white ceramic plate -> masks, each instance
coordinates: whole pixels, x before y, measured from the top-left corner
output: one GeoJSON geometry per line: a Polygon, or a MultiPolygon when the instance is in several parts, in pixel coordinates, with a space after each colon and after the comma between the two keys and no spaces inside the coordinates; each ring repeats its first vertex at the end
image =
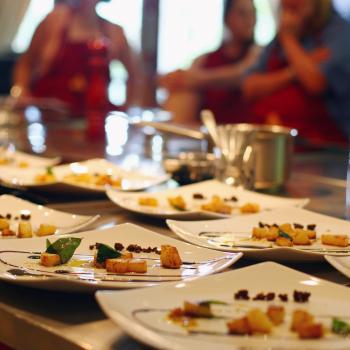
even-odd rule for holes
{"type": "Polygon", "coordinates": [[[258,226],[260,222],[269,224],[298,223],[305,226],[309,224],[317,224],[316,231],[319,235],[324,233],[331,232],[335,234],[346,234],[350,235],[350,223],[346,221],[319,214],[299,208],[282,208],[268,211],[256,214],[229,219],[190,222],[167,220],[167,223],[171,230],[184,240],[197,245],[218,250],[235,252],[242,251],[246,257],[261,260],[288,261],[322,261],[325,254],[336,255],[350,255],[350,247],[345,248],[341,248],[323,245],[318,240],[310,246],[279,247],[269,243],[253,242],[246,239],[251,236],[252,228],[258,226]],[[249,248],[242,245],[253,245],[249,248]]]}
{"type": "Polygon", "coordinates": [[[350,258],[349,256],[345,257],[329,256],[325,256],[326,260],[335,268],[340,272],[346,276],[350,279],[350,258]]]}
{"type": "Polygon", "coordinates": [[[86,173],[93,174],[97,173],[102,174],[108,174],[115,178],[122,178],[121,187],[117,190],[124,191],[135,191],[144,189],[163,182],[169,179],[169,175],[151,176],[138,172],[125,170],[118,166],[103,159],[94,159],[86,161],[56,166],[51,169],[57,180],[49,183],[36,183],[35,180],[36,175],[46,174],[46,168],[24,169],[7,169],[1,172],[0,177],[7,184],[45,191],[54,192],[77,193],[105,193],[105,186],[67,180],[64,177],[73,173],[78,174],[86,173]]]}
{"type": "Polygon", "coordinates": [[[141,214],[163,218],[184,220],[209,219],[228,217],[239,215],[239,207],[249,202],[256,203],[260,205],[262,211],[280,207],[303,207],[308,203],[308,199],[291,199],[261,194],[229,186],[214,180],[209,180],[198,183],[160,192],[144,193],[123,193],[110,189],[106,193],[112,201],[121,207],[130,211],[141,214]],[[234,196],[237,198],[237,202],[230,201],[226,202],[233,207],[232,215],[226,215],[202,210],[200,205],[210,202],[213,195],[217,195],[223,198],[230,198],[234,196]],[[170,206],[167,199],[169,197],[174,197],[181,195],[187,204],[187,211],[179,211],[170,206]],[[158,201],[158,207],[153,207],[149,206],[139,205],[138,200],[143,197],[155,197],[158,201]],[[193,194],[201,194],[205,196],[205,199],[194,199],[193,194]]]}
{"type": "MultiPolygon", "coordinates": [[[[10,229],[16,232],[18,231],[18,222],[21,221],[21,214],[27,215],[30,214],[30,222],[34,231],[36,231],[40,224],[51,224],[57,227],[55,235],[61,235],[79,231],[86,228],[98,219],[100,215],[92,216],[85,216],[68,213],[51,209],[44,206],[35,204],[10,195],[0,195],[0,213],[3,217],[10,216],[10,229]]],[[[3,237],[0,232],[0,238],[9,238],[13,239],[15,237],[3,237]]]]}
{"type": "MultiPolygon", "coordinates": [[[[127,333],[138,340],[156,348],[176,350],[185,349],[198,349],[202,350],[211,349],[229,350],[248,349],[297,349],[302,350],[313,349],[322,350],[350,348],[350,339],[331,334],[327,334],[324,338],[313,340],[299,340],[289,329],[290,322],[289,317],[294,309],[305,309],[315,315],[316,320],[320,321],[326,326],[330,325],[332,316],[339,317],[349,322],[350,318],[350,310],[348,306],[350,295],[350,289],[339,285],[318,279],[275,263],[267,262],[236,270],[206,277],[197,280],[178,283],[173,283],[146,290],[122,291],[117,293],[112,291],[100,291],[95,295],[104,312],[121,328],[127,333]],[[184,301],[195,302],[206,300],[216,300],[228,302],[233,306],[229,319],[241,317],[236,311],[245,312],[255,306],[265,310],[272,302],[262,301],[233,301],[233,294],[242,289],[247,289],[252,297],[261,292],[287,293],[289,297],[288,303],[273,302],[285,306],[286,312],[286,319],[284,325],[270,335],[262,336],[231,336],[224,334],[217,335],[197,333],[189,333],[178,325],[171,322],[167,319],[167,315],[170,310],[177,307],[182,307],[184,301]],[[311,292],[310,302],[303,304],[295,303],[292,296],[294,290],[311,292]]],[[[222,329],[226,330],[225,320],[206,320],[206,328],[218,331],[222,329]]]]}
{"type": "Polygon", "coordinates": [[[79,233],[69,236],[83,238],[81,243],[70,262],[66,265],[62,265],[54,267],[45,267],[40,265],[38,260],[34,260],[29,256],[38,256],[46,249],[45,238],[38,238],[27,240],[3,241],[0,248],[0,280],[6,281],[22,285],[47,289],[71,291],[93,291],[97,289],[136,288],[156,285],[162,282],[177,281],[195,278],[221,271],[232,264],[241,257],[241,254],[224,253],[198,247],[153,232],[132,224],[123,224],[109,229],[79,233]],[[94,252],[89,247],[97,242],[113,246],[118,241],[126,247],[130,244],[137,244],[143,247],[160,247],[163,243],[176,246],[183,261],[181,269],[166,269],[159,266],[159,255],[152,253],[133,254],[137,257],[147,259],[148,270],[146,274],[119,274],[107,273],[105,269],[97,269],[92,266],[94,252]],[[20,276],[17,272],[18,268],[22,275],[24,270],[27,275],[20,276]],[[54,272],[65,270],[64,274],[54,272]]]}
{"type": "Polygon", "coordinates": [[[1,173],[7,167],[14,168],[18,171],[18,168],[26,169],[34,167],[46,167],[53,166],[59,163],[60,159],[59,157],[51,158],[47,158],[33,155],[21,152],[16,150],[12,150],[11,147],[7,149],[0,149],[0,165],[1,173]]]}

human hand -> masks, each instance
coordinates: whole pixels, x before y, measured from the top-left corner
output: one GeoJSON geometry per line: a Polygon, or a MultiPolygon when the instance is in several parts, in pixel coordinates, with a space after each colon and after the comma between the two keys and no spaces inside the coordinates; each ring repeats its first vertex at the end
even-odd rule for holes
{"type": "Polygon", "coordinates": [[[316,63],[322,63],[326,61],[330,58],[331,53],[329,48],[325,47],[319,47],[321,48],[314,49],[309,55],[310,58],[316,63]]]}
{"type": "Polygon", "coordinates": [[[180,90],[191,89],[197,87],[198,79],[195,70],[177,70],[164,76],[159,78],[159,85],[171,91],[176,91],[180,90]]]}

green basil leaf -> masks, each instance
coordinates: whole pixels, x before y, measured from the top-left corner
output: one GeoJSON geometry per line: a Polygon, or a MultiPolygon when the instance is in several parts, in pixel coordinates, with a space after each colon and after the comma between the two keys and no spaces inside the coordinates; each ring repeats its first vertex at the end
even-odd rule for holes
{"type": "Polygon", "coordinates": [[[292,242],[292,237],[287,233],[283,231],[279,230],[278,234],[280,235],[278,236],[291,240],[292,242]]]}
{"type": "Polygon", "coordinates": [[[350,324],[346,322],[336,318],[333,318],[332,323],[332,331],[337,334],[345,335],[349,335],[350,333],[350,324]]]}
{"type": "Polygon", "coordinates": [[[52,166],[48,166],[46,169],[47,176],[48,175],[54,175],[53,171],[53,167],[52,166]]]}
{"type": "Polygon", "coordinates": [[[113,248],[107,245],[101,243],[97,243],[97,252],[96,259],[97,263],[102,263],[106,260],[108,259],[119,258],[121,255],[121,253],[117,251],[113,248]]]}
{"type": "Polygon", "coordinates": [[[46,241],[46,245],[51,244],[47,247],[46,252],[49,253],[54,254],[58,254],[60,257],[62,265],[63,264],[69,261],[73,255],[75,251],[80,244],[81,242],[81,238],[70,237],[68,238],[61,238],[56,241],[55,242],[50,244],[49,240],[46,241]]]}

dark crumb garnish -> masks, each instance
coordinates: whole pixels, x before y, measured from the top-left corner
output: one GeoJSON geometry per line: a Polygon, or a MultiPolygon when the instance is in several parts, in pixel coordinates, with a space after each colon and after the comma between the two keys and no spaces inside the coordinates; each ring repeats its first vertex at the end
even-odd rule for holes
{"type": "Polygon", "coordinates": [[[261,222],[259,222],[258,226],[259,224],[259,228],[264,228],[265,226],[265,224],[261,222]]]}
{"type": "Polygon", "coordinates": [[[311,294],[312,293],[307,292],[297,291],[295,290],[293,293],[293,295],[294,301],[300,303],[304,303],[308,302],[309,298],[311,294]]]}
{"type": "Polygon", "coordinates": [[[288,302],[288,295],[286,294],[278,294],[279,299],[283,302],[288,302]]]}
{"type": "Polygon", "coordinates": [[[230,199],[230,201],[234,202],[238,202],[238,198],[236,196],[232,196],[230,199]]]}
{"type": "Polygon", "coordinates": [[[275,293],[271,292],[270,292],[266,294],[265,298],[267,301],[271,301],[275,299],[275,293]]]}
{"type": "Polygon", "coordinates": [[[275,222],[272,226],[272,227],[279,228],[279,224],[278,226],[275,222]]]}
{"type": "Polygon", "coordinates": [[[11,219],[12,218],[12,214],[8,213],[7,215],[6,213],[6,219],[11,219]]]}
{"type": "Polygon", "coordinates": [[[302,229],[305,227],[303,225],[296,223],[293,224],[293,225],[295,229],[302,229]]]}
{"type": "MultiPolygon", "coordinates": [[[[30,220],[31,216],[31,214],[21,214],[20,216],[21,220],[27,221],[30,220]]],[[[16,216],[15,219],[16,221],[16,216]]]]}
{"type": "Polygon", "coordinates": [[[205,199],[205,196],[203,194],[199,193],[194,193],[193,195],[193,199],[205,199]]]}
{"type": "Polygon", "coordinates": [[[156,247],[153,247],[153,248],[149,246],[149,247],[144,248],[136,244],[131,244],[125,249],[130,252],[140,253],[142,252],[147,253],[151,253],[153,252],[159,255],[160,254],[160,250],[156,247]]]}
{"type": "Polygon", "coordinates": [[[117,243],[114,244],[114,247],[116,251],[122,251],[124,248],[123,244],[117,242],[117,243]]]}
{"type": "Polygon", "coordinates": [[[316,228],[316,224],[310,224],[308,225],[307,226],[307,230],[309,230],[314,231],[316,228]]]}
{"type": "Polygon", "coordinates": [[[16,216],[15,215],[14,220],[18,221],[16,220],[19,220],[19,218],[20,217],[16,216]]]}
{"type": "Polygon", "coordinates": [[[96,244],[92,244],[94,245],[90,245],[89,248],[91,250],[93,250],[96,246],[96,244]]]}
{"type": "Polygon", "coordinates": [[[242,289],[244,290],[241,290],[237,291],[234,295],[234,299],[237,300],[250,300],[249,294],[248,290],[242,289]]]}
{"type": "Polygon", "coordinates": [[[4,219],[4,216],[0,214],[0,219],[4,219]]]}
{"type": "Polygon", "coordinates": [[[254,301],[258,301],[262,300],[260,301],[266,300],[265,298],[265,294],[263,293],[258,293],[253,299],[254,301]]]}

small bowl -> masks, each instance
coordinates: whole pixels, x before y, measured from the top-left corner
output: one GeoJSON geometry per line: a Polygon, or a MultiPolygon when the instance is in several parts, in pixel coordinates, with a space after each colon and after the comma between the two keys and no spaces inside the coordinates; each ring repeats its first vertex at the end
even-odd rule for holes
{"type": "Polygon", "coordinates": [[[173,179],[182,185],[189,184],[214,178],[215,172],[215,164],[216,160],[215,155],[211,153],[191,152],[181,152],[177,158],[168,158],[164,159],[163,164],[165,171],[172,174],[173,179]]]}

